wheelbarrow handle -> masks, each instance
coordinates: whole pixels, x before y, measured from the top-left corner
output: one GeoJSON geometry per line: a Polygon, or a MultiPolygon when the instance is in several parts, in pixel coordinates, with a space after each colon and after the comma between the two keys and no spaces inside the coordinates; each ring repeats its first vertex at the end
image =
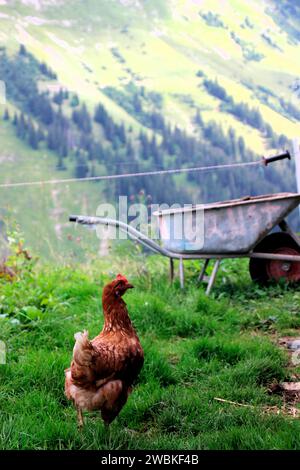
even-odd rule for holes
{"type": "Polygon", "coordinates": [[[280,160],[287,159],[291,160],[291,156],[288,150],[287,151],[281,154],[269,157],[263,157],[262,160],[263,164],[266,166],[270,163],[280,160]]]}

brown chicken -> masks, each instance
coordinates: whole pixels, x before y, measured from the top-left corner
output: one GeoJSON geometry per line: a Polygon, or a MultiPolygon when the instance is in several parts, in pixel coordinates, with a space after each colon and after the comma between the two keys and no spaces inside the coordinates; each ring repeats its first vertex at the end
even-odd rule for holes
{"type": "Polygon", "coordinates": [[[75,334],[76,341],[73,352],[73,358],[70,369],[65,370],[65,393],[68,399],[72,400],[76,407],[79,427],[83,426],[82,410],[100,410],[105,424],[110,424],[118,415],[127,400],[128,396],[131,392],[133,383],[141,370],[144,360],[143,350],[138,337],[133,327],[129,317],[126,305],[122,298],[123,294],[129,289],[134,287],[119,273],[114,281],[104,287],[102,298],[103,310],[105,322],[101,333],[90,342],[87,331],[75,334]]]}

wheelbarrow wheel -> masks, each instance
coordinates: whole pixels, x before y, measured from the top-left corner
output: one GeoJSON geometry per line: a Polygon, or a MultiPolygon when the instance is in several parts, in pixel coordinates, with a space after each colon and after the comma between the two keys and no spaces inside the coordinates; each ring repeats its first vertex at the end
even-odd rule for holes
{"type": "MultiPolygon", "coordinates": [[[[284,279],[288,282],[300,282],[300,262],[292,262],[288,261],[250,258],[249,269],[252,280],[262,285],[266,285],[271,280],[278,282],[280,279],[284,279]]],[[[282,232],[278,232],[268,235],[260,242],[256,246],[253,251],[260,253],[267,253],[291,255],[295,255],[299,256],[300,252],[300,247],[292,237],[288,233],[282,232]]]]}

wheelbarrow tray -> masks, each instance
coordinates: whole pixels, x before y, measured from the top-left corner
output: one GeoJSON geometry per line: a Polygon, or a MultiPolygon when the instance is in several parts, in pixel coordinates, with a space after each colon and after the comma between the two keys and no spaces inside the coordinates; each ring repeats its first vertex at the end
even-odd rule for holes
{"type": "Polygon", "coordinates": [[[256,196],[201,205],[197,205],[186,208],[164,210],[154,213],[158,218],[161,240],[164,247],[174,253],[185,254],[233,254],[249,253],[259,241],[263,239],[268,233],[300,204],[300,193],[279,193],[269,195],[256,196]],[[191,226],[184,228],[182,236],[178,238],[178,227],[186,224],[191,226]],[[185,238],[184,233],[193,233],[194,237],[185,238]]]}

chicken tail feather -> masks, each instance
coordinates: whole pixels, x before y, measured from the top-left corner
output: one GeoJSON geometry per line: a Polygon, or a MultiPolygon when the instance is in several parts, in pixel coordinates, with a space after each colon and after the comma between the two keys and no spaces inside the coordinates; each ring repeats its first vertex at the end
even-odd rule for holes
{"type": "Polygon", "coordinates": [[[79,332],[74,335],[76,342],[73,351],[73,360],[71,366],[71,373],[72,379],[74,384],[84,386],[90,383],[95,380],[93,367],[95,351],[92,344],[88,338],[88,333],[85,329],[83,333],[79,332]]]}

